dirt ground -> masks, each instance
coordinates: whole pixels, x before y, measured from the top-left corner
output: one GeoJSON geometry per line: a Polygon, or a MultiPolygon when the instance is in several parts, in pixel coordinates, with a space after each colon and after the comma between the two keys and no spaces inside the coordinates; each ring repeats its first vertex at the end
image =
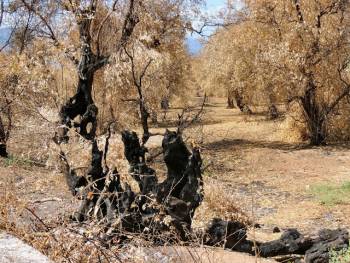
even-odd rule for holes
{"type": "MultiPolygon", "coordinates": [[[[350,180],[350,145],[327,146],[316,148],[312,148],[297,144],[289,144],[281,141],[282,125],[282,120],[269,121],[261,114],[249,116],[242,115],[237,109],[227,109],[223,99],[211,99],[205,109],[206,113],[200,135],[203,139],[202,148],[204,163],[207,168],[204,174],[205,183],[212,187],[210,191],[216,191],[216,197],[210,200],[212,206],[222,206],[221,212],[225,212],[226,207],[221,203],[229,203],[245,212],[252,221],[261,224],[262,228],[256,230],[256,235],[267,233],[272,233],[272,228],[276,226],[282,228],[297,228],[304,232],[313,233],[322,228],[350,227],[350,204],[346,203],[331,206],[322,204],[310,191],[311,186],[326,184],[340,184],[350,180]]],[[[9,162],[5,160],[0,160],[0,192],[4,193],[9,190],[9,184],[18,197],[29,204],[42,218],[69,214],[77,205],[77,201],[73,199],[65,184],[63,175],[50,169],[27,163],[9,162]]],[[[194,224],[200,225],[201,217],[208,212],[208,218],[212,217],[210,206],[203,206],[207,209],[200,208],[194,224]]],[[[149,143],[156,146],[160,144],[160,140],[155,139],[149,143]]],[[[212,192],[206,192],[205,197],[210,196],[212,192]]],[[[10,149],[16,148],[12,145],[10,149]]]]}
{"type": "Polygon", "coordinates": [[[245,116],[235,109],[226,109],[224,100],[213,100],[207,110],[207,119],[219,121],[219,123],[204,125],[204,137],[206,138],[203,149],[204,156],[213,163],[206,175],[223,183],[224,189],[219,190],[234,196],[236,202],[254,221],[269,227],[278,226],[282,228],[296,228],[309,233],[315,232],[322,228],[350,227],[350,205],[346,203],[330,206],[322,204],[317,197],[311,194],[310,188],[317,185],[341,184],[350,180],[350,148],[348,144],[314,148],[298,144],[289,144],[281,141],[283,130],[282,120],[270,121],[261,115],[245,116]]]}

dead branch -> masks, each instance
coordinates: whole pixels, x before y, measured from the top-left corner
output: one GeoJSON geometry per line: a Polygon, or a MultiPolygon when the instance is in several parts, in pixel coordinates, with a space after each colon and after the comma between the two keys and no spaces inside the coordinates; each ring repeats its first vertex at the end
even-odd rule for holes
{"type": "Polygon", "coordinates": [[[182,134],[184,130],[199,121],[204,111],[204,107],[207,100],[207,95],[205,94],[203,98],[203,100],[199,110],[197,112],[191,119],[189,114],[186,117],[186,113],[191,109],[187,108],[183,109],[183,111],[178,115],[177,132],[177,133],[182,134]]]}

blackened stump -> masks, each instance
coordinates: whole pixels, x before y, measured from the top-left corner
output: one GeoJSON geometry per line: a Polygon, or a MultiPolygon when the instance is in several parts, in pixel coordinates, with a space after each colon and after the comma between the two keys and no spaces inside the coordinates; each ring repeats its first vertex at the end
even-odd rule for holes
{"type": "Polygon", "coordinates": [[[162,144],[163,149],[164,161],[167,167],[167,177],[165,181],[158,186],[157,193],[157,198],[158,202],[164,202],[166,198],[170,195],[174,197],[180,198],[180,194],[187,182],[189,173],[185,174],[186,167],[189,162],[190,153],[182,139],[182,137],[175,132],[170,131],[166,130],[162,144]]]}
{"type": "Polygon", "coordinates": [[[153,191],[157,183],[157,179],[154,169],[150,168],[146,163],[145,155],[148,150],[143,146],[141,146],[139,139],[136,133],[128,131],[122,131],[122,140],[124,144],[124,152],[125,156],[129,163],[130,167],[129,172],[132,177],[136,180],[139,186],[141,194],[145,195],[153,191]]]}
{"type": "Polygon", "coordinates": [[[344,229],[330,230],[324,229],[319,232],[319,237],[315,239],[312,247],[306,251],[305,256],[305,263],[328,263],[330,259],[329,251],[337,251],[348,248],[349,242],[349,236],[348,231],[344,229]]]}
{"type": "Polygon", "coordinates": [[[253,254],[253,242],[247,240],[247,227],[243,223],[236,221],[226,221],[216,218],[214,218],[209,225],[205,232],[204,237],[204,244],[211,246],[218,246],[227,248],[236,251],[248,253],[253,254]]]}
{"type": "Polygon", "coordinates": [[[1,144],[0,142],[0,157],[7,158],[8,156],[6,145],[7,144],[1,144]]]}
{"type": "Polygon", "coordinates": [[[259,254],[263,257],[270,257],[283,255],[296,254],[305,254],[306,250],[307,250],[311,247],[313,243],[310,238],[306,238],[302,235],[295,229],[289,229],[283,233],[280,239],[273,241],[264,243],[259,246],[259,254]]]}
{"type": "Polygon", "coordinates": [[[0,157],[8,158],[6,157],[8,157],[6,141],[7,141],[8,137],[7,135],[8,135],[5,130],[4,124],[3,124],[1,116],[0,117],[0,157]]]}

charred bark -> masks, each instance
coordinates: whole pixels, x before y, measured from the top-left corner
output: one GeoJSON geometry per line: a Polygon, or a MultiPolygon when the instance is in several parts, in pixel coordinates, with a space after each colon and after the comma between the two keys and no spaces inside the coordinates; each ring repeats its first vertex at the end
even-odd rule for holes
{"type": "Polygon", "coordinates": [[[228,97],[227,100],[227,107],[228,109],[232,109],[235,108],[234,101],[234,99],[230,97],[228,97]]]}
{"type": "MultiPolygon", "coordinates": [[[[72,127],[76,128],[79,134],[88,140],[93,140],[95,136],[97,125],[97,119],[98,109],[93,100],[92,95],[92,89],[95,72],[103,66],[107,62],[107,58],[103,57],[98,57],[92,53],[89,41],[82,46],[82,55],[79,64],[79,80],[76,94],[68,100],[66,104],[62,106],[60,113],[61,124],[64,125],[60,135],[60,141],[67,142],[68,140],[67,133],[68,129],[72,127]],[[91,127],[89,132],[87,128],[90,123],[91,127]],[[74,121],[78,116],[80,116],[80,120],[74,121]]],[[[83,40],[89,39],[85,31],[87,26],[81,26],[80,30],[83,40]]]]}
{"type": "Polygon", "coordinates": [[[224,247],[235,251],[248,253],[253,255],[256,253],[262,257],[268,257],[300,255],[304,256],[305,260],[305,263],[329,263],[329,254],[331,250],[337,251],[349,247],[349,238],[348,231],[344,229],[331,230],[325,229],[320,231],[317,236],[313,238],[304,236],[295,229],[289,229],[284,232],[278,240],[263,243],[255,242],[247,239],[247,226],[241,223],[234,221],[224,221],[220,219],[213,219],[204,234],[203,240],[206,245],[224,247]]]}
{"type": "Polygon", "coordinates": [[[259,254],[263,257],[271,257],[283,255],[300,254],[304,254],[308,249],[312,247],[313,243],[312,239],[306,238],[299,233],[296,229],[289,229],[283,233],[280,239],[269,242],[264,243],[259,246],[259,254]]]}
{"type": "Polygon", "coordinates": [[[267,116],[269,120],[274,120],[278,118],[279,117],[279,113],[277,107],[273,104],[271,104],[268,109],[268,113],[267,116]]]}
{"type": "Polygon", "coordinates": [[[227,95],[227,107],[228,109],[232,109],[235,108],[234,99],[234,92],[230,90],[228,90],[227,95]]]}
{"type": "Polygon", "coordinates": [[[254,245],[252,241],[247,240],[247,226],[240,222],[234,221],[226,221],[216,218],[214,218],[209,225],[205,231],[204,237],[203,239],[205,244],[211,246],[218,246],[227,248],[236,251],[248,253],[253,255],[253,249],[254,245]]]}
{"type": "Polygon", "coordinates": [[[167,179],[162,183],[158,184],[155,170],[149,167],[146,162],[145,154],[147,150],[140,142],[135,132],[123,131],[122,138],[125,148],[125,156],[130,165],[129,174],[137,181],[140,191],[134,193],[126,183],[123,188],[119,176],[116,170],[112,172],[103,170],[103,153],[98,148],[96,141],[93,142],[91,153],[92,159],[90,168],[83,180],[79,180],[71,169],[67,168],[69,182],[74,189],[73,193],[79,192],[82,200],[79,210],[73,216],[73,220],[82,221],[95,219],[105,221],[110,226],[114,225],[114,230],[116,221],[123,230],[134,232],[141,232],[146,229],[154,234],[161,235],[168,233],[170,239],[176,237],[182,240],[189,240],[192,220],[195,211],[202,201],[203,195],[201,168],[202,163],[199,150],[194,148],[192,153],[188,150],[180,135],[175,132],[167,132],[164,137],[163,146],[164,160],[168,169],[167,179]],[[80,192],[75,187],[82,186],[80,192]]]}
{"type": "MultiPolygon", "coordinates": [[[[167,167],[167,178],[161,183],[157,185],[157,178],[154,170],[145,163],[145,155],[146,149],[140,145],[137,135],[133,132],[124,132],[122,135],[125,148],[125,153],[130,165],[130,172],[133,177],[139,183],[140,189],[142,195],[155,196],[155,202],[163,206],[169,215],[175,220],[173,223],[178,226],[186,226],[186,230],[190,228],[194,212],[201,202],[203,197],[201,172],[200,168],[202,163],[198,149],[194,149],[191,154],[184,143],[181,136],[175,132],[166,131],[162,145],[163,149],[164,161],[167,167]]],[[[185,229],[176,229],[183,234],[185,229]]],[[[144,201],[141,202],[141,206],[144,206],[144,201]]]]}
{"type": "Polygon", "coordinates": [[[73,219],[80,222],[94,219],[105,220],[109,225],[116,216],[116,208],[118,207],[120,213],[129,208],[130,199],[124,197],[126,194],[133,195],[128,192],[128,187],[125,191],[121,188],[119,175],[116,169],[109,170],[108,166],[105,170],[102,165],[104,156],[103,151],[99,150],[96,140],[93,141],[91,150],[92,160],[86,176],[77,178],[76,174],[74,172],[70,172],[70,174],[66,175],[69,181],[73,182],[74,189],[73,193],[78,193],[82,200],[78,211],[73,214],[73,219]],[[76,189],[80,187],[82,189],[76,189]]]}
{"type": "MultiPolygon", "coordinates": [[[[90,6],[83,9],[77,9],[75,12],[79,29],[79,33],[81,46],[81,55],[78,62],[74,57],[73,60],[77,64],[78,78],[78,82],[76,94],[67,101],[62,107],[60,111],[60,120],[61,128],[56,135],[55,139],[56,143],[68,142],[68,138],[67,133],[70,128],[74,127],[81,136],[88,140],[94,141],[97,127],[97,119],[98,109],[93,100],[92,95],[92,89],[95,73],[108,63],[109,55],[102,55],[100,51],[99,35],[96,43],[93,42],[91,35],[91,27],[96,8],[97,2],[93,1],[90,6]],[[92,44],[96,44],[96,50],[95,54],[92,49],[92,44]],[[80,120],[74,120],[80,116],[80,120]]],[[[138,1],[131,0],[129,6],[124,22],[122,30],[122,34],[116,46],[118,51],[124,46],[132,34],[135,27],[139,20],[135,11],[138,1]]]]}
{"type": "Polygon", "coordinates": [[[296,229],[290,229],[283,233],[280,239],[259,245],[259,252],[262,257],[271,257],[275,256],[296,254],[305,255],[305,263],[329,263],[329,254],[331,250],[337,251],[348,247],[349,243],[349,238],[348,231],[344,229],[331,230],[327,229],[321,230],[316,238],[305,237],[299,233],[296,229]]]}
{"type": "Polygon", "coordinates": [[[161,109],[164,110],[168,110],[170,107],[169,98],[165,97],[164,97],[161,102],[161,109]]]}
{"type": "Polygon", "coordinates": [[[142,195],[146,195],[153,191],[157,183],[157,179],[156,175],[155,170],[149,167],[146,163],[145,155],[148,149],[140,145],[139,139],[136,133],[128,131],[124,131],[122,134],[122,138],[124,145],[124,152],[125,156],[129,163],[130,168],[129,171],[130,175],[136,180],[139,186],[142,195]]]}
{"type": "MultiPolygon", "coordinates": [[[[179,133],[166,131],[162,144],[163,149],[164,161],[167,167],[167,178],[161,183],[157,183],[156,171],[148,166],[145,156],[147,149],[141,144],[136,132],[124,131],[121,136],[125,147],[124,154],[130,165],[130,174],[138,182],[140,191],[134,193],[128,184],[122,185],[120,178],[116,170],[110,171],[108,167],[104,169],[102,163],[106,155],[98,148],[96,140],[92,144],[91,152],[92,156],[91,165],[84,180],[77,180],[76,174],[66,165],[69,174],[68,181],[73,182],[74,193],[79,192],[82,200],[80,208],[73,216],[74,220],[83,221],[98,220],[98,222],[105,222],[109,233],[120,230],[136,233],[149,233],[148,237],[158,244],[165,241],[169,242],[176,240],[188,241],[194,238],[191,228],[192,220],[195,211],[203,200],[203,185],[201,173],[202,160],[198,149],[188,150],[179,133]],[[81,187],[80,192],[76,187],[81,187]]],[[[323,263],[329,262],[329,250],[339,250],[348,246],[349,239],[347,230],[341,229],[320,231],[317,237],[304,237],[295,229],[290,229],[284,232],[278,240],[262,243],[250,241],[247,237],[247,225],[236,221],[224,221],[220,219],[214,219],[203,234],[204,244],[212,246],[221,246],[236,251],[259,255],[263,257],[270,257],[297,254],[305,256],[305,262],[310,263],[318,262],[323,263]]]]}
{"type": "Polygon", "coordinates": [[[8,157],[6,139],[6,135],[5,128],[3,124],[1,116],[0,117],[0,157],[8,158],[6,157],[8,157]]]}
{"type": "Polygon", "coordinates": [[[145,144],[148,140],[150,137],[150,135],[148,123],[148,118],[149,120],[150,115],[146,106],[142,95],[140,95],[139,104],[140,113],[141,123],[143,130],[142,143],[145,144]]]}
{"type": "Polygon", "coordinates": [[[77,176],[75,170],[70,167],[69,163],[65,154],[62,150],[60,153],[60,158],[62,162],[62,165],[61,170],[65,176],[66,182],[69,188],[69,189],[74,196],[77,194],[77,189],[83,186],[86,186],[88,182],[87,181],[85,177],[77,176]]]}
{"type": "Polygon", "coordinates": [[[322,108],[318,104],[316,100],[316,87],[311,80],[309,86],[301,100],[305,115],[306,115],[306,122],[307,122],[310,135],[310,144],[318,146],[324,143],[326,138],[326,128],[325,117],[322,108]]]}
{"type": "MultiPolygon", "coordinates": [[[[166,180],[157,186],[157,201],[161,203],[164,202],[166,203],[170,201],[179,200],[185,202],[187,209],[185,210],[187,215],[183,218],[190,226],[195,210],[199,206],[203,199],[203,185],[200,167],[201,169],[202,162],[199,150],[195,148],[191,154],[182,139],[181,135],[175,132],[172,132],[167,130],[164,136],[163,143],[162,143],[164,159],[168,171],[166,180]]],[[[169,213],[172,209],[170,205],[169,213]]]]}
{"type": "Polygon", "coordinates": [[[76,94],[67,101],[65,105],[62,106],[60,113],[60,117],[62,128],[59,135],[58,142],[68,142],[67,132],[69,128],[73,127],[77,129],[77,132],[87,140],[92,140],[95,136],[97,125],[97,117],[98,109],[93,100],[92,95],[92,89],[95,72],[107,63],[107,57],[98,56],[93,53],[91,49],[91,38],[89,30],[90,30],[91,18],[87,17],[80,22],[79,27],[80,37],[82,44],[81,50],[82,54],[78,66],[78,75],[79,79],[76,94]],[[91,125],[90,131],[86,130],[89,124],[91,125]],[[74,121],[78,116],[80,116],[80,120],[74,121]]]}

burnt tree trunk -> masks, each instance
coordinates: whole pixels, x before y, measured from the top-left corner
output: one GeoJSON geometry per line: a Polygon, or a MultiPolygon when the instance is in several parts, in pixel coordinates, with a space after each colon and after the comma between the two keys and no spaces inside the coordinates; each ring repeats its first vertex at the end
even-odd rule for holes
{"type": "Polygon", "coordinates": [[[246,103],[244,103],[242,95],[237,91],[236,90],[234,95],[237,105],[237,106],[240,110],[243,113],[247,114],[251,114],[253,113],[252,111],[246,103]]]}
{"type": "Polygon", "coordinates": [[[150,137],[149,127],[148,124],[148,120],[150,116],[150,113],[149,113],[147,108],[140,88],[139,91],[139,95],[140,97],[139,102],[139,106],[141,123],[143,130],[142,143],[144,144],[147,142],[150,137]]]}
{"type": "Polygon", "coordinates": [[[93,100],[92,95],[92,89],[95,72],[106,64],[108,59],[107,57],[99,56],[93,53],[91,48],[92,42],[90,34],[91,18],[87,16],[81,19],[79,23],[79,30],[81,45],[81,55],[78,67],[78,77],[79,79],[76,94],[67,101],[65,105],[62,106],[60,113],[61,124],[63,125],[63,129],[59,135],[59,141],[68,142],[67,132],[69,128],[73,127],[77,129],[78,133],[86,139],[90,140],[94,139],[97,126],[97,119],[98,109],[93,100]],[[80,120],[74,122],[74,119],[80,115],[80,120]],[[87,129],[89,124],[91,124],[90,130],[87,129]]]}
{"type": "Polygon", "coordinates": [[[235,108],[234,102],[233,98],[232,98],[228,96],[227,99],[227,107],[228,109],[232,109],[235,108]]]}
{"type": "Polygon", "coordinates": [[[168,97],[164,97],[161,101],[161,109],[164,110],[168,110],[170,106],[169,99],[168,97]]]}
{"type": "Polygon", "coordinates": [[[169,240],[174,240],[174,236],[184,241],[191,238],[191,225],[194,212],[203,200],[203,189],[201,171],[201,157],[198,149],[193,149],[192,154],[187,148],[179,134],[167,131],[162,144],[165,163],[168,169],[167,177],[165,181],[159,184],[154,170],[147,165],[145,158],[146,149],[140,142],[135,132],[123,131],[122,138],[125,148],[124,154],[130,165],[129,173],[139,185],[140,191],[136,193],[126,184],[122,187],[119,175],[116,170],[103,169],[102,164],[105,155],[99,149],[95,140],[91,148],[92,159],[90,169],[84,177],[77,177],[70,167],[64,155],[62,159],[64,162],[67,181],[74,194],[80,193],[81,199],[81,205],[77,212],[73,214],[73,219],[79,221],[87,221],[96,220],[107,223],[111,231],[116,231],[120,228],[125,231],[138,232],[150,231],[153,235],[152,239],[158,239],[160,235],[169,237],[169,240]],[[79,186],[83,188],[78,191],[79,186]]]}
{"type": "Polygon", "coordinates": [[[158,123],[158,115],[156,111],[152,111],[151,116],[151,121],[153,125],[157,125],[158,123]]]}
{"type": "Polygon", "coordinates": [[[304,95],[301,99],[304,112],[310,135],[310,144],[318,146],[324,143],[326,138],[326,126],[323,110],[316,100],[316,87],[312,80],[310,80],[308,87],[304,95]]]}
{"type": "Polygon", "coordinates": [[[271,104],[268,108],[267,118],[270,120],[274,120],[278,118],[279,117],[279,113],[277,107],[273,104],[271,104]]]}
{"type": "Polygon", "coordinates": [[[326,229],[320,230],[317,236],[312,238],[303,236],[295,229],[289,229],[284,232],[279,239],[263,243],[251,241],[247,239],[247,226],[237,221],[225,221],[215,218],[211,222],[205,232],[203,240],[206,245],[224,247],[235,251],[244,252],[254,255],[257,253],[257,255],[263,257],[290,256],[291,262],[294,262],[292,255],[303,255],[306,263],[328,263],[330,258],[330,250],[338,251],[349,247],[349,235],[347,229],[340,229],[332,230],[326,229]]]}
{"type": "Polygon", "coordinates": [[[2,121],[1,114],[0,116],[0,156],[6,158],[8,157],[7,149],[7,145],[6,143],[7,141],[6,136],[7,138],[5,128],[2,121]]]}
{"type": "MultiPolygon", "coordinates": [[[[66,142],[69,140],[67,133],[69,128],[74,127],[81,136],[88,140],[94,140],[97,127],[97,119],[98,109],[93,100],[92,95],[92,91],[94,76],[97,71],[108,63],[109,55],[104,55],[100,54],[99,39],[97,41],[97,51],[94,53],[92,49],[93,41],[90,33],[93,17],[96,11],[96,6],[97,2],[95,2],[85,9],[76,12],[81,46],[81,53],[80,60],[76,61],[79,81],[78,82],[76,94],[67,101],[65,105],[63,105],[60,111],[60,118],[61,128],[58,132],[55,139],[57,143],[66,142]],[[80,120],[75,121],[73,120],[80,116],[80,120]],[[90,130],[88,128],[90,123],[90,130]]],[[[135,27],[139,20],[135,13],[136,0],[130,0],[129,8],[124,21],[121,38],[117,44],[117,52],[124,46],[131,35],[135,27]]]]}
{"type": "Polygon", "coordinates": [[[232,109],[235,108],[234,99],[233,92],[229,90],[227,93],[227,107],[228,109],[232,109]]]}

